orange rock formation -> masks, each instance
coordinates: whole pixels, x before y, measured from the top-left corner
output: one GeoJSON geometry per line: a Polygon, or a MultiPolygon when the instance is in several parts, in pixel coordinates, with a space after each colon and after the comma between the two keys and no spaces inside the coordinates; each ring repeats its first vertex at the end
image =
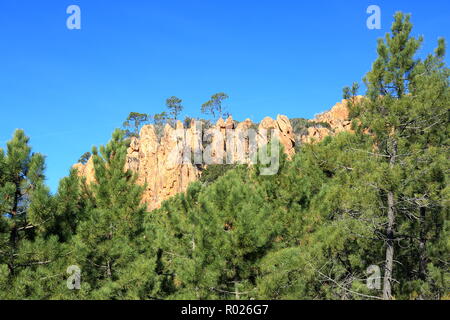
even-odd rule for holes
{"type": "MultiPolygon", "coordinates": [[[[192,161],[196,152],[204,153],[199,122],[193,120],[185,131],[182,123],[178,121],[175,128],[167,124],[164,129],[161,139],[158,138],[153,125],[146,125],[141,129],[139,138],[132,137],[127,153],[125,169],[129,169],[137,173],[139,184],[146,185],[142,201],[147,204],[149,211],[160,207],[161,202],[178,193],[185,191],[190,183],[198,179],[206,165],[192,161]],[[180,146],[180,137],[184,144],[180,146]]],[[[244,156],[250,153],[251,144],[245,139],[238,139],[242,134],[253,125],[249,119],[237,124],[230,117],[226,120],[220,119],[211,130],[219,130],[223,135],[212,135],[211,144],[211,155],[214,163],[249,163],[249,159],[244,156]],[[232,149],[227,158],[225,149],[231,145],[232,149]],[[232,128],[233,136],[229,136],[232,128]],[[232,143],[228,144],[228,138],[232,143]]],[[[301,143],[307,143],[318,142],[328,135],[351,130],[348,115],[347,100],[335,104],[331,110],[318,115],[311,122],[329,123],[330,129],[322,127],[309,127],[307,135],[301,137],[301,143]]],[[[264,118],[259,125],[256,138],[258,147],[269,142],[265,132],[272,130],[282,144],[289,160],[295,153],[295,140],[293,130],[289,119],[283,115],[278,115],[276,119],[268,117],[264,118]]],[[[78,163],[74,165],[80,176],[86,177],[87,183],[92,183],[95,179],[95,173],[92,158],[85,165],[78,163]]]]}
{"type": "MultiPolygon", "coordinates": [[[[303,136],[300,141],[303,143],[308,143],[319,142],[327,136],[336,134],[343,131],[351,131],[351,121],[349,121],[348,101],[345,99],[335,105],[328,111],[317,115],[315,119],[308,121],[313,122],[329,123],[330,129],[323,127],[309,127],[307,135],[303,136]]],[[[355,97],[355,102],[359,101],[364,97],[360,96],[355,97]]]]}
{"type": "MultiPolygon", "coordinates": [[[[206,165],[202,164],[197,165],[192,160],[196,151],[203,152],[202,140],[200,132],[199,123],[194,120],[186,131],[179,120],[174,128],[168,124],[164,127],[163,136],[159,140],[153,125],[146,125],[141,129],[139,138],[133,137],[127,152],[127,157],[125,168],[136,172],[138,177],[137,182],[146,186],[143,196],[143,202],[147,204],[149,211],[160,207],[162,201],[178,193],[185,191],[190,183],[197,180],[206,165]]],[[[239,135],[244,132],[252,126],[252,122],[248,119],[236,125],[230,116],[226,121],[220,119],[210,131],[218,130],[223,135],[212,135],[211,148],[213,163],[249,163],[248,158],[243,156],[250,153],[250,145],[246,139],[239,139],[239,135]],[[231,137],[233,149],[228,153],[231,159],[227,159],[225,151],[227,145],[227,135],[231,134],[233,128],[231,137]]],[[[289,158],[293,156],[295,144],[291,124],[286,116],[278,116],[276,120],[267,117],[259,126],[260,129],[273,130],[275,134],[283,145],[285,151],[289,158]]],[[[74,165],[80,176],[86,177],[86,183],[92,183],[95,179],[95,173],[92,158],[85,165],[78,163],[74,165]]],[[[265,141],[258,141],[258,145],[267,142],[267,137],[265,141]]]]}

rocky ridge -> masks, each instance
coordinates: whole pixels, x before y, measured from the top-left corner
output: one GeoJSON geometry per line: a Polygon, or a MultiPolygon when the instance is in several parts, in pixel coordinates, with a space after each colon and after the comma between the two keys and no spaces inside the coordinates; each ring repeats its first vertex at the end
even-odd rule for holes
{"type": "MultiPolygon", "coordinates": [[[[330,110],[317,115],[314,119],[308,121],[314,123],[325,123],[329,125],[329,128],[321,126],[312,126],[307,129],[307,134],[301,137],[301,143],[310,143],[319,142],[327,136],[337,134],[344,131],[352,132],[351,125],[351,121],[349,120],[349,116],[348,101],[344,99],[342,101],[334,105],[330,110]]],[[[355,96],[355,102],[361,101],[363,97],[361,96],[355,96]]]]}
{"type": "MultiPolygon", "coordinates": [[[[128,148],[125,169],[129,169],[137,173],[137,183],[146,186],[142,201],[147,204],[148,210],[158,209],[163,201],[178,193],[186,191],[188,185],[198,179],[207,165],[195,161],[196,154],[205,153],[205,149],[201,134],[202,133],[199,121],[192,120],[188,128],[184,128],[183,124],[179,121],[175,124],[175,128],[168,124],[164,128],[161,139],[157,137],[154,125],[146,125],[141,129],[139,138],[133,137],[128,148]]],[[[230,116],[227,120],[219,119],[215,125],[209,131],[219,131],[223,135],[211,135],[209,150],[213,163],[249,163],[249,155],[253,146],[248,139],[238,139],[249,129],[257,127],[249,118],[237,124],[230,116]],[[232,150],[225,149],[231,146],[232,150]]],[[[330,128],[317,127],[313,126],[308,128],[307,134],[301,137],[300,143],[311,143],[321,141],[325,136],[351,130],[348,115],[347,103],[344,99],[341,103],[337,103],[330,111],[318,115],[312,122],[328,123],[330,128]]],[[[296,142],[291,124],[288,118],[283,115],[278,115],[276,119],[266,117],[259,123],[256,138],[258,148],[271,140],[264,133],[271,130],[281,143],[288,158],[291,159],[295,153],[296,142]]],[[[78,172],[79,176],[85,177],[88,184],[95,181],[95,173],[92,158],[85,164],[78,163],[73,166],[78,172]]]]}

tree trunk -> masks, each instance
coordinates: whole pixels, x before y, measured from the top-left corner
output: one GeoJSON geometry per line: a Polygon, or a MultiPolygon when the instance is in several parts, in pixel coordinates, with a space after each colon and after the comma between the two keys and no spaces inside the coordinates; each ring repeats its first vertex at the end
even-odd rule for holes
{"type": "MultiPolygon", "coordinates": [[[[388,224],[386,232],[387,239],[386,244],[387,245],[386,252],[384,272],[383,291],[383,299],[388,300],[392,298],[392,276],[394,256],[394,242],[395,214],[396,216],[395,207],[395,200],[394,193],[391,189],[387,194],[388,208],[388,224]]],[[[395,140],[392,140],[392,148],[390,154],[390,169],[393,169],[396,160],[397,152],[397,144],[395,140]]]]}
{"type": "Polygon", "coordinates": [[[391,291],[391,284],[393,264],[394,250],[394,226],[395,220],[394,201],[394,197],[393,192],[388,192],[388,216],[387,239],[387,243],[385,263],[384,273],[383,294],[383,298],[388,300],[392,298],[391,291]]]}
{"type": "Polygon", "coordinates": [[[238,283],[239,282],[235,281],[235,299],[238,300],[240,299],[240,295],[238,287],[238,283]]]}
{"type": "Polygon", "coordinates": [[[107,263],[107,277],[110,278],[112,277],[112,274],[110,261],[108,258],[107,263]]]}
{"type": "Polygon", "coordinates": [[[425,216],[426,212],[426,208],[424,207],[420,207],[420,226],[419,247],[419,276],[421,280],[425,281],[427,277],[427,272],[426,267],[427,263],[426,244],[425,216]]]}
{"type": "Polygon", "coordinates": [[[16,251],[19,238],[19,228],[17,219],[19,219],[17,215],[19,207],[19,201],[21,194],[20,188],[20,184],[17,179],[15,183],[16,188],[14,193],[13,206],[11,212],[11,217],[12,225],[10,234],[10,238],[9,240],[11,249],[10,254],[10,261],[8,265],[11,275],[15,275],[15,260],[14,256],[16,251]]]}
{"type": "Polygon", "coordinates": [[[16,217],[18,211],[19,199],[21,195],[20,186],[20,179],[18,176],[17,181],[14,182],[15,186],[15,190],[14,194],[13,205],[11,212],[12,217],[16,217]]]}

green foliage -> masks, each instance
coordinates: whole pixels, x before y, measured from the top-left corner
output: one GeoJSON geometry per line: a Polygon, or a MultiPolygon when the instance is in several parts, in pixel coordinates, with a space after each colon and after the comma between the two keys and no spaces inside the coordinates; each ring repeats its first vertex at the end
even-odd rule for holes
{"type": "Polygon", "coordinates": [[[91,157],[91,153],[90,152],[86,152],[79,158],[78,163],[85,164],[86,164],[91,157]]]}
{"type": "Polygon", "coordinates": [[[183,109],[182,102],[183,101],[175,96],[169,97],[171,98],[166,99],[166,105],[172,118],[172,120],[177,120],[179,115],[183,109]]]}
{"type": "Polygon", "coordinates": [[[80,180],[77,175],[77,170],[72,169],[69,176],[60,180],[58,191],[54,198],[56,206],[54,210],[54,215],[55,217],[54,224],[50,229],[52,234],[57,234],[61,240],[68,241],[76,232],[77,223],[86,217],[84,217],[86,205],[82,198],[82,188],[80,180]]]}
{"type": "Polygon", "coordinates": [[[154,124],[157,126],[162,126],[166,123],[169,118],[167,112],[163,111],[163,112],[156,114],[153,117],[154,124]]]}
{"type": "Polygon", "coordinates": [[[163,135],[165,125],[169,122],[170,119],[168,114],[166,113],[168,112],[163,111],[163,112],[156,114],[153,117],[153,122],[157,136],[160,137],[163,135]]]}
{"type": "Polygon", "coordinates": [[[77,233],[73,241],[74,251],[72,257],[74,264],[79,266],[83,272],[84,278],[89,284],[93,297],[98,298],[111,298],[117,295],[123,294],[123,287],[115,283],[138,256],[140,251],[138,240],[142,231],[142,223],[144,208],[140,203],[143,187],[137,185],[135,175],[129,171],[124,171],[126,156],[126,148],[121,131],[117,130],[113,135],[111,140],[106,146],[102,146],[99,153],[94,147],[93,158],[95,170],[95,183],[91,185],[92,196],[88,198],[84,218],[77,227],[77,233]]]}
{"type": "Polygon", "coordinates": [[[144,113],[134,112],[130,112],[126,120],[123,124],[123,125],[125,132],[125,137],[138,137],[141,127],[149,122],[150,118],[149,114],[144,113]]]}
{"type": "Polygon", "coordinates": [[[60,259],[63,248],[58,241],[58,237],[54,235],[60,231],[55,227],[55,202],[44,183],[44,173],[45,165],[44,156],[38,153],[32,153],[29,144],[29,139],[22,130],[17,130],[14,134],[12,140],[7,143],[7,150],[6,154],[0,149],[0,210],[1,214],[0,219],[0,287],[7,288],[0,293],[0,298],[11,299],[48,297],[50,291],[44,288],[39,276],[51,272],[52,263],[60,259]]]}
{"type": "MultiPolygon", "coordinates": [[[[440,40],[434,55],[430,54],[424,61],[416,57],[416,53],[423,41],[422,37],[416,38],[410,36],[412,28],[409,15],[397,13],[389,35],[378,41],[378,57],[371,70],[364,79],[367,89],[366,99],[359,103],[350,103],[351,116],[355,119],[353,124],[358,133],[368,132],[372,138],[373,150],[365,151],[370,156],[361,164],[363,168],[370,160],[380,163],[371,169],[370,173],[361,175],[359,179],[370,182],[377,196],[374,200],[378,203],[379,211],[375,217],[379,222],[370,217],[380,238],[380,242],[385,244],[386,254],[384,269],[383,297],[389,299],[398,285],[394,280],[401,276],[401,270],[394,264],[394,260],[401,261],[400,265],[409,270],[414,270],[408,282],[421,281],[426,283],[429,281],[427,265],[433,258],[426,248],[429,237],[442,237],[442,223],[447,213],[441,203],[441,193],[445,187],[445,171],[449,164],[444,155],[448,147],[449,87],[449,70],[443,62],[445,50],[444,41],[440,40]],[[405,246],[410,246],[410,250],[400,250],[405,246]],[[430,230],[429,218],[434,221],[430,230]],[[438,225],[434,224],[438,220],[442,220],[438,225]]],[[[344,96],[352,102],[358,86],[354,85],[352,89],[344,88],[344,96]]],[[[411,296],[419,294],[413,290],[407,294],[411,296]]],[[[425,293],[420,293],[420,297],[430,297],[425,293]]]]}
{"type": "Polygon", "coordinates": [[[205,114],[209,114],[214,118],[212,119],[221,118],[225,116],[227,117],[229,114],[225,112],[223,104],[223,101],[229,98],[229,96],[225,93],[221,92],[213,95],[212,95],[210,99],[201,106],[201,112],[205,114]]]}
{"type": "Polygon", "coordinates": [[[208,165],[206,169],[202,171],[202,173],[199,180],[204,183],[208,184],[213,182],[223,175],[228,171],[236,167],[235,165],[219,164],[211,164],[213,165],[208,165]]]}
{"type": "Polygon", "coordinates": [[[186,195],[180,195],[164,203],[161,209],[154,214],[161,218],[153,229],[159,230],[160,263],[165,273],[171,275],[168,284],[169,298],[187,298],[198,299],[219,298],[226,299],[243,298],[247,299],[254,296],[256,271],[255,264],[271,246],[273,235],[269,218],[271,211],[270,205],[262,205],[264,193],[258,186],[245,184],[247,170],[232,170],[202,191],[200,184],[191,185],[186,195]]]}

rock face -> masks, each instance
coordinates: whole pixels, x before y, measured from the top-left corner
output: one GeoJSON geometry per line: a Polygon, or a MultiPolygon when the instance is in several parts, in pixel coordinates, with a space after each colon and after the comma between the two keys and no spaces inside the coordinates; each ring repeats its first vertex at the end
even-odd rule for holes
{"type": "MultiPolygon", "coordinates": [[[[309,127],[307,135],[303,136],[301,139],[301,143],[310,143],[319,142],[327,136],[336,134],[340,132],[347,131],[351,131],[351,121],[349,121],[348,101],[344,99],[340,102],[336,104],[328,111],[317,115],[315,119],[308,121],[314,123],[328,123],[329,128],[319,126],[315,127],[309,127]]],[[[360,96],[355,97],[356,102],[360,101],[364,97],[360,96]]]]}
{"type": "MultiPolygon", "coordinates": [[[[159,207],[162,201],[177,193],[185,191],[189,183],[197,180],[201,171],[190,163],[183,163],[184,149],[179,147],[176,132],[176,130],[167,124],[164,129],[163,135],[160,142],[157,136],[153,125],[147,125],[142,128],[140,134],[140,138],[133,138],[127,152],[127,158],[125,168],[133,171],[137,173],[138,178],[137,182],[142,185],[146,185],[143,197],[143,201],[147,204],[149,211],[159,207]]],[[[177,129],[183,128],[181,122],[177,122],[177,129]]],[[[188,131],[190,135],[196,129],[190,129],[188,131]]]]}
{"type": "MultiPolygon", "coordinates": [[[[276,120],[272,120],[271,118],[267,117],[263,119],[259,126],[258,131],[260,132],[265,129],[274,129],[275,134],[284,148],[284,150],[290,160],[295,153],[295,140],[292,127],[290,121],[286,116],[282,115],[278,115],[276,120]]],[[[264,143],[267,143],[267,140],[264,140],[264,143]]]]}
{"type": "MultiPolygon", "coordinates": [[[[125,169],[129,169],[137,173],[137,184],[146,185],[142,201],[147,204],[148,209],[152,210],[160,207],[161,202],[178,193],[185,191],[191,182],[198,180],[202,171],[207,165],[203,163],[207,151],[211,154],[212,163],[249,163],[249,158],[245,156],[251,153],[253,146],[245,135],[254,124],[248,119],[238,124],[230,117],[225,121],[221,118],[213,128],[206,130],[203,134],[211,134],[209,150],[204,149],[202,141],[202,130],[199,122],[193,120],[188,128],[184,128],[182,123],[178,121],[175,129],[167,123],[159,140],[153,125],[146,125],[141,129],[139,138],[132,137],[127,153],[125,169]],[[222,134],[214,134],[218,131],[222,134]]],[[[273,130],[273,134],[278,137],[289,159],[295,154],[295,142],[291,125],[287,116],[279,115],[276,120],[267,117],[261,122],[256,139],[258,147],[267,143],[269,139],[259,132],[263,129],[269,131],[273,130]]],[[[95,181],[95,173],[92,158],[85,165],[78,163],[74,165],[80,176],[86,177],[86,182],[91,183],[95,181]]]]}
{"type": "MultiPolygon", "coordinates": [[[[235,122],[230,116],[227,120],[219,119],[215,126],[207,130],[202,130],[200,122],[193,120],[190,124],[189,128],[185,128],[181,122],[177,122],[175,128],[167,124],[164,128],[160,139],[153,125],[146,125],[141,129],[139,138],[132,138],[127,153],[125,168],[136,172],[138,177],[137,184],[146,185],[142,201],[147,204],[149,210],[158,209],[163,201],[176,194],[185,191],[190,183],[197,180],[208,164],[237,163],[251,163],[248,155],[253,153],[258,148],[268,143],[272,136],[276,136],[284,148],[284,152],[290,160],[295,153],[295,139],[292,126],[288,118],[283,115],[278,115],[276,119],[267,117],[262,120],[254,137],[255,143],[251,143],[250,129],[256,129],[254,124],[248,119],[239,123],[235,122]],[[206,157],[211,157],[211,162],[205,164],[206,157]],[[204,145],[205,140],[211,144],[205,148],[204,145]],[[202,138],[202,133],[207,136],[202,138]]],[[[301,137],[301,143],[312,143],[321,141],[324,137],[344,131],[351,131],[351,124],[348,118],[349,113],[346,99],[308,122],[318,124],[307,129],[307,134],[301,137]],[[329,124],[323,128],[323,123],[329,124]]],[[[87,183],[95,182],[95,172],[92,158],[85,164],[78,163],[73,166],[78,170],[79,175],[85,177],[87,183]]],[[[359,101],[363,97],[356,97],[359,101]]]]}
{"type": "Polygon", "coordinates": [[[90,184],[91,183],[95,181],[95,171],[93,162],[93,158],[91,157],[87,162],[86,164],[78,163],[73,166],[73,168],[77,170],[79,176],[83,177],[86,179],[86,183],[90,184]]]}

